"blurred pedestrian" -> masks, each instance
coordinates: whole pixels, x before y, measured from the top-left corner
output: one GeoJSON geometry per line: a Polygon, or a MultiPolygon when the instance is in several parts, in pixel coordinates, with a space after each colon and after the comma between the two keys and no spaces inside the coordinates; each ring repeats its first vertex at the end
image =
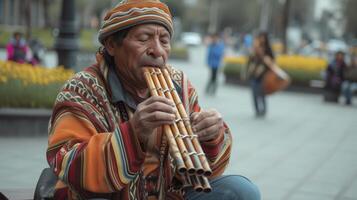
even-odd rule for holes
{"type": "Polygon", "coordinates": [[[35,65],[39,64],[43,62],[43,58],[45,51],[44,47],[42,43],[39,39],[32,39],[31,41],[30,39],[29,46],[32,53],[32,57],[30,61],[31,64],[35,65]]]}
{"type": "Polygon", "coordinates": [[[263,87],[263,80],[266,73],[274,62],[274,55],[272,50],[270,46],[269,38],[267,33],[263,32],[256,36],[254,40],[253,47],[253,52],[248,61],[246,73],[247,78],[249,79],[252,90],[254,106],[257,117],[264,117],[266,113],[267,108],[266,103],[265,93],[263,87]]]}
{"type": "Polygon", "coordinates": [[[206,87],[206,94],[213,95],[216,93],[217,87],[217,77],[218,71],[221,65],[222,60],[224,55],[224,51],[225,47],[224,43],[221,39],[218,34],[215,33],[211,35],[211,42],[208,47],[207,58],[207,63],[211,71],[211,75],[206,87]]]}
{"type": "Polygon", "coordinates": [[[345,98],[345,104],[347,105],[351,105],[352,103],[352,97],[355,92],[356,90],[357,92],[357,57],[356,55],[352,55],[354,56],[351,56],[351,62],[349,66],[345,69],[344,74],[344,80],[342,84],[342,92],[345,98]]]}
{"type": "Polygon", "coordinates": [[[246,55],[250,55],[252,53],[253,41],[254,40],[252,34],[248,33],[246,33],[245,35],[244,33],[243,40],[243,53],[246,55]]]}
{"type": "Polygon", "coordinates": [[[25,39],[23,38],[22,33],[18,32],[15,32],[6,47],[7,51],[7,60],[8,60],[20,63],[25,63],[29,60],[28,57],[29,59],[30,50],[27,44],[25,39]]]}
{"type": "Polygon", "coordinates": [[[335,56],[331,63],[328,66],[326,70],[325,90],[324,99],[325,101],[332,102],[338,102],[338,99],[341,91],[341,87],[344,80],[344,71],[346,70],[347,66],[345,62],[345,56],[344,52],[340,51],[339,51],[335,53],[335,56]]]}

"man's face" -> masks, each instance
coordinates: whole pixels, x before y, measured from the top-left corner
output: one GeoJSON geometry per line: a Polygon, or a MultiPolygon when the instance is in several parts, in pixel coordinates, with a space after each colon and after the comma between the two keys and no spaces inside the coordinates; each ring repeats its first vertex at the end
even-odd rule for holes
{"type": "Polygon", "coordinates": [[[20,41],[21,37],[22,36],[18,33],[17,32],[14,36],[14,37],[16,41],[20,41]]]}
{"type": "Polygon", "coordinates": [[[113,56],[118,71],[121,77],[130,84],[135,84],[136,89],[142,89],[147,87],[142,70],[142,67],[149,66],[158,67],[162,67],[166,65],[170,51],[171,47],[170,42],[170,35],[166,28],[160,25],[154,24],[145,24],[143,25],[138,25],[130,29],[127,35],[123,40],[122,45],[115,44],[112,50],[109,49],[109,53],[113,56]]]}
{"type": "Polygon", "coordinates": [[[342,53],[337,53],[336,55],[336,59],[338,62],[342,62],[344,59],[344,54],[342,53]]]}

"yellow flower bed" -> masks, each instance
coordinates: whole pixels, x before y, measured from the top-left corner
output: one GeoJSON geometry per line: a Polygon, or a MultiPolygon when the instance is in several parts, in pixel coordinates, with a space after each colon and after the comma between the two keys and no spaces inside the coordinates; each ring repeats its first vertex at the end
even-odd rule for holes
{"type": "Polygon", "coordinates": [[[23,86],[32,85],[30,84],[37,85],[47,85],[55,83],[63,83],[71,77],[74,73],[74,71],[66,69],[62,67],[52,68],[47,68],[39,66],[34,66],[27,64],[21,64],[13,62],[7,61],[0,61],[0,83],[5,83],[11,79],[20,80],[23,84],[23,86]]]}
{"type": "Polygon", "coordinates": [[[248,58],[244,56],[235,57],[233,56],[226,56],[224,59],[224,63],[228,64],[226,63],[235,64],[244,65],[248,62],[248,58]]]}
{"type": "MultiPolygon", "coordinates": [[[[276,59],[277,64],[283,69],[290,70],[288,69],[296,70],[300,70],[314,72],[319,72],[325,69],[328,63],[325,59],[312,57],[305,57],[297,55],[278,55],[276,59]]],[[[226,57],[223,61],[227,64],[233,64],[246,65],[247,61],[248,61],[247,57],[243,56],[239,56],[241,57],[226,57]]]]}
{"type": "Polygon", "coordinates": [[[321,58],[311,57],[306,57],[295,55],[293,55],[289,56],[285,55],[283,56],[278,56],[276,60],[277,64],[280,66],[284,69],[293,69],[297,70],[310,71],[319,72],[325,69],[328,64],[326,60],[321,58]]]}
{"type": "Polygon", "coordinates": [[[47,68],[39,66],[34,66],[27,64],[19,64],[14,62],[0,61],[0,107],[8,107],[17,108],[21,107],[26,108],[50,108],[52,107],[58,92],[64,82],[74,75],[74,71],[66,69],[62,67],[52,68],[47,68]]]}
{"type": "Polygon", "coordinates": [[[273,42],[271,46],[273,51],[273,52],[281,54],[283,52],[284,46],[282,42],[273,42]]]}
{"type": "MultiPolygon", "coordinates": [[[[309,81],[314,80],[320,80],[322,79],[321,75],[321,71],[325,70],[328,64],[326,60],[320,58],[310,57],[305,57],[297,55],[279,55],[276,59],[277,64],[290,75],[293,81],[293,84],[309,85],[309,81]]],[[[234,76],[240,79],[241,72],[244,70],[248,60],[247,57],[241,56],[243,57],[226,57],[224,60],[225,65],[224,72],[225,74],[230,76],[230,77],[234,76]]]]}

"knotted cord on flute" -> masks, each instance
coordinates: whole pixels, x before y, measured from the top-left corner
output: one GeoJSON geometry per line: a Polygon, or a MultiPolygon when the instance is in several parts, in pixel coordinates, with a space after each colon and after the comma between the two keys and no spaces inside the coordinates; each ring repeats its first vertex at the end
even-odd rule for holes
{"type": "Polygon", "coordinates": [[[145,78],[152,96],[161,96],[173,100],[175,105],[175,120],[173,124],[162,126],[167,137],[170,148],[170,152],[171,156],[175,162],[176,168],[180,174],[184,177],[184,184],[188,184],[193,185],[194,189],[199,192],[201,191],[210,192],[211,188],[208,180],[206,176],[208,176],[212,173],[207,160],[198,140],[198,136],[193,133],[189,119],[184,108],[171,79],[166,69],[159,70],[161,69],[151,67],[143,68],[145,78]]]}

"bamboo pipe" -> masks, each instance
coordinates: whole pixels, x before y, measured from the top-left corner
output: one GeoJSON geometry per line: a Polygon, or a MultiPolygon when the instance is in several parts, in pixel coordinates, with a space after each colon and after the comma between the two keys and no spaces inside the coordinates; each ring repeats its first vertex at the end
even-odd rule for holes
{"type": "MultiPolygon", "coordinates": [[[[182,137],[184,141],[193,164],[194,164],[194,168],[197,174],[202,175],[204,172],[204,170],[200,160],[194,147],[183,122],[183,120],[180,115],[178,109],[176,109],[176,118],[177,124],[175,128],[174,132],[179,132],[182,137]]],[[[157,76],[160,81],[163,91],[167,91],[165,92],[164,92],[166,97],[172,100],[173,100],[170,90],[162,73],[159,68],[155,70],[157,76]]],[[[172,81],[171,78],[170,81],[172,81]]]]}
{"type": "MultiPolygon", "coordinates": [[[[162,72],[158,69],[151,68],[149,69],[144,69],[144,74],[150,90],[151,95],[156,96],[163,96],[172,100],[175,102],[177,110],[175,114],[177,118],[177,123],[181,132],[183,132],[184,137],[178,132],[176,123],[170,126],[171,130],[164,127],[165,132],[167,135],[168,140],[173,137],[176,138],[175,142],[169,140],[169,145],[174,147],[173,148],[177,150],[175,151],[170,148],[170,153],[174,160],[179,160],[182,164],[182,159],[176,157],[177,151],[180,149],[177,144],[176,141],[182,142],[182,137],[187,139],[185,144],[187,143],[192,149],[192,141],[196,141],[196,146],[198,145],[199,148],[196,147],[199,152],[202,152],[199,154],[200,158],[199,161],[202,161],[202,156],[206,160],[208,167],[208,173],[211,173],[209,166],[201,147],[197,139],[193,133],[186,113],[175,89],[173,86],[172,80],[165,69],[163,70],[168,74],[164,78],[162,72]],[[188,128],[189,134],[187,134],[186,128],[188,128]],[[186,137],[190,135],[190,138],[186,137]]],[[[196,192],[209,192],[212,190],[207,177],[198,175],[194,175],[186,174],[184,172],[180,175],[184,177],[184,185],[192,184],[196,192]]],[[[193,153],[197,159],[197,154],[195,150],[191,149],[193,153]]],[[[187,149],[185,152],[184,150],[180,152],[187,155],[187,149]]],[[[201,162],[195,162],[200,164],[201,162]]],[[[204,171],[206,175],[207,171],[204,171]]],[[[186,158],[185,162],[188,160],[186,158]]]]}
{"type": "MultiPolygon", "coordinates": [[[[187,170],[189,174],[194,174],[196,171],[195,167],[192,162],[184,142],[183,143],[182,137],[180,133],[176,124],[177,123],[172,123],[174,124],[169,125],[170,127],[176,142],[177,146],[179,149],[187,170]]],[[[151,68],[149,70],[150,74],[159,96],[161,96],[165,97],[164,90],[165,88],[162,87],[157,75],[155,69],[151,68]]],[[[176,117],[178,112],[177,109],[175,109],[176,117]]]]}
{"type": "MultiPolygon", "coordinates": [[[[171,129],[169,125],[164,125],[163,127],[169,144],[170,146],[170,152],[171,156],[175,161],[175,162],[178,172],[183,173],[185,173],[187,170],[181,155],[180,151],[177,146],[175,139],[171,131],[171,129]]],[[[152,80],[150,73],[148,69],[144,68],[144,75],[151,94],[153,96],[159,96],[159,94],[158,94],[153,81],[152,80]]]]}
{"type": "Polygon", "coordinates": [[[162,68],[162,72],[167,84],[168,84],[168,88],[171,92],[171,94],[176,105],[185,125],[186,129],[192,140],[192,143],[199,157],[204,170],[204,175],[209,177],[212,173],[212,171],[207,160],[200,144],[197,138],[197,137],[198,136],[193,133],[192,128],[189,122],[189,119],[183,106],[175,88],[174,87],[169,74],[167,70],[162,68]]]}

